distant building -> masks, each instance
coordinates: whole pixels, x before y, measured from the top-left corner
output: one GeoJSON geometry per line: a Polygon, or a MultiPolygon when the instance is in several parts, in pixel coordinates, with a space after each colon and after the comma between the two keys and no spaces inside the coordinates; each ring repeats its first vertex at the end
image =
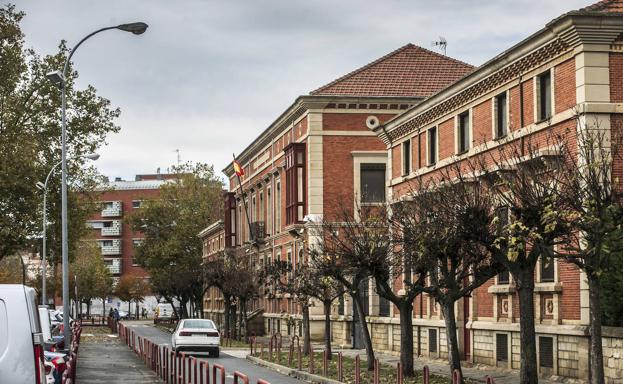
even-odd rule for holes
{"type": "Polygon", "coordinates": [[[115,283],[125,274],[130,273],[148,278],[147,272],[142,268],[138,266],[134,258],[135,254],[134,249],[143,239],[142,233],[133,231],[125,220],[130,214],[143,206],[144,201],[158,198],[160,186],[177,176],[174,174],[156,174],[148,174],[136,175],[135,180],[126,181],[119,178],[102,186],[99,200],[102,209],[86,222],[94,231],[96,240],[101,248],[102,255],[106,264],[113,276],[115,283]]]}

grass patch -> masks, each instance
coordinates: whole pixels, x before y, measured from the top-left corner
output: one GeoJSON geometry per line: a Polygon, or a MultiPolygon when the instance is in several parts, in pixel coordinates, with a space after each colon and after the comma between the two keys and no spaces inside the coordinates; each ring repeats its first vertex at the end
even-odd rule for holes
{"type": "MultiPolygon", "coordinates": [[[[338,380],[338,360],[337,353],[333,355],[332,360],[328,360],[327,375],[323,374],[323,352],[315,352],[313,357],[314,367],[314,374],[327,377],[334,380],[338,380]]],[[[397,372],[396,368],[388,364],[380,363],[379,384],[395,384],[397,380],[397,372]]],[[[342,382],[350,384],[355,384],[355,359],[343,356],[343,375],[342,382]]],[[[279,356],[275,353],[275,358],[272,362],[294,369],[298,369],[297,353],[295,351],[292,357],[292,363],[288,365],[288,352],[282,352],[279,356]]],[[[362,355],[360,365],[360,382],[363,384],[368,384],[373,382],[373,371],[367,371],[367,363],[364,355],[362,355]]],[[[423,384],[422,370],[416,372],[416,377],[403,378],[405,384],[423,384]]],[[[446,377],[431,374],[429,384],[448,384],[450,379],[446,377]]],[[[309,372],[309,356],[302,356],[302,371],[309,372]]],[[[265,349],[263,357],[258,353],[254,354],[255,357],[261,358],[265,361],[270,361],[268,357],[268,351],[265,349]]],[[[465,379],[465,383],[475,384],[477,382],[465,379]]]]}
{"type": "Polygon", "coordinates": [[[82,329],[81,339],[81,343],[114,343],[119,338],[115,337],[108,337],[111,333],[109,328],[104,326],[83,326],[82,329]]]}

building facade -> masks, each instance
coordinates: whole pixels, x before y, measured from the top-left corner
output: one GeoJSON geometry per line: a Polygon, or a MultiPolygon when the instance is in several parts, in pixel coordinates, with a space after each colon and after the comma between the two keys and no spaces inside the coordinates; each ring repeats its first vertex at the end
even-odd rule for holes
{"type": "Polygon", "coordinates": [[[86,224],[93,228],[95,241],[100,245],[103,258],[113,277],[115,284],[124,274],[132,274],[149,279],[147,272],[137,264],[134,258],[134,248],[139,244],[143,237],[142,233],[133,231],[127,221],[127,217],[133,212],[141,208],[144,201],[158,198],[160,186],[168,180],[174,178],[174,174],[147,174],[145,175],[137,175],[133,181],[126,181],[119,179],[107,183],[101,190],[98,198],[101,205],[101,210],[88,220],[86,224]]]}
{"type": "MultiPolygon", "coordinates": [[[[262,266],[274,260],[286,260],[295,266],[306,261],[306,251],[314,242],[306,223],[335,213],[341,205],[397,201],[408,195],[413,179],[434,175],[453,164],[526,139],[539,143],[550,133],[576,132],[578,121],[595,121],[601,129],[623,131],[623,0],[605,0],[591,6],[562,15],[525,40],[477,68],[409,44],[305,96],[301,96],[237,157],[245,172],[239,184],[232,164],[224,170],[229,179],[229,193],[225,195],[225,219],[205,230],[204,255],[213,255],[209,241],[216,242],[221,250],[227,247],[247,249],[252,265],[262,266]]],[[[558,261],[537,263],[535,309],[539,374],[586,379],[588,374],[588,287],[583,273],[571,264],[558,261]]],[[[469,297],[458,301],[456,311],[462,357],[469,362],[513,369],[519,369],[519,304],[512,277],[504,273],[490,280],[469,297]]],[[[433,359],[447,359],[445,327],[440,308],[431,298],[420,294],[414,304],[414,349],[417,355],[433,359]]],[[[399,354],[401,336],[397,309],[376,294],[372,282],[365,292],[365,313],[376,350],[399,354]]],[[[292,298],[275,296],[256,299],[250,309],[264,309],[265,331],[285,334],[300,334],[300,309],[292,298]]],[[[332,309],[332,339],[337,346],[361,348],[361,336],[353,325],[353,306],[347,296],[337,301],[332,309]]],[[[623,378],[623,330],[616,328],[604,328],[604,359],[607,377],[614,380],[623,378]]],[[[205,311],[208,317],[222,313],[218,289],[206,295],[205,311]]],[[[312,337],[321,338],[323,329],[321,305],[311,308],[312,337]]],[[[543,157],[552,149],[542,145],[543,157]]]]}
{"type": "MultiPolygon", "coordinates": [[[[486,63],[464,78],[412,108],[376,131],[383,139],[388,149],[388,201],[397,201],[410,195],[410,185],[415,179],[432,176],[457,163],[480,157],[495,156],[495,151],[529,141],[534,147],[531,152],[551,156],[553,149],[547,139],[551,135],[564,135],[571,148],[577,147],[578,130],[598,129],[608,133],[623,132],[623,1],[605,0],[581,10],[570,12],[550,22],[540,31],[486,63]]],[[[539,374],[547,376],[552,375],[588,379],[588,327],[589,323],[588,286],[583,272],[573,265],[560,260],[546,261],[540,260],[535,271],[536,284],[534,300],[539,374]]],[[[519,302],[512,277],[506,272],[488,281],[471,296],[458,302],[456,308],[460,347],[465,360],[499,367],[518,369],[520,356],[519,329],[519,302]]],[[[439,306],[424,294],[415,304],[415,349],[419,354],[433,358],[445,358],[447,354],[444,326],[439,306]]],[[[604,328],[604,359],[607,377],[613,381],[623,378],[623,333],[621,329],[604,328]]],[[[393,307],[388,318],[370,320],[376,347],[398,352],[400,332],[393,307]]],[[[621,164],[616,164],[614,172],[621,173],[621,164]]]]}
{"type": "MultiPolygon", "coordinates": [[[[305,262],[310,237],[305,227],[309,218],[321,217],[335,211],[344,204],[354,205],[355,199],[374,199],[383,201],[385,197],[384,180],[388,165],[385,146],[372,129],[394,117],[473,70],[472,66],[413,45],[409,44],[316,90],[305,96],[301,96],[287,109],[245,149],[236,157],[244,170],[240,185],[231,163],[224,171],[229,179],[229,193],[225,195],[225,217],[222,223],[205,229],[206,243],[221,235],[224,240],[223,247],[245,248],[252,264],[259,267],[275,260],[289,261],[294,266],[305,262]],[[217,231],[210,236],[209,230],[217,231]]],[[[265,332],[270,333],[301,334],[301,314],[299,306],[292,297],[280,297],[278,293],[275,297],[261,297],[249,304],[249,311],[264,309],[265,332]]],[[[217,318],[222,311],[218,291],[211,291],[206,297],[205,311],[207,316],[217,318]]],[[[311,307],[312,334],[320,338],[323,331],[323,314],[321,306],[311,307]]],[[[211,254],[211,245],[204,247],[204,256],[211,254]]]]}

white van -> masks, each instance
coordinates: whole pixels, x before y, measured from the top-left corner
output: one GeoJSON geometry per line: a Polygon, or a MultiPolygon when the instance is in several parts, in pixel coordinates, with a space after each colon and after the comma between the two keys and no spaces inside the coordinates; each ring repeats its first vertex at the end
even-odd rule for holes
{"type": "Polygon", "coordinates": [[[46,382],[43,352],[44,347],[35,293],[34,289],[23,285],[15,284],[0,284],[0,377],[3,383],[20,384],[41,384],[46,382]]]}
{"type": "Polygon", "coordinates": [[[174,313],[172,305],[168,303],[158,303],[155,309],[155,313],[154,322],[156,323],[163,320],[167,321],[171,319],[174,315],[174,313]]]}

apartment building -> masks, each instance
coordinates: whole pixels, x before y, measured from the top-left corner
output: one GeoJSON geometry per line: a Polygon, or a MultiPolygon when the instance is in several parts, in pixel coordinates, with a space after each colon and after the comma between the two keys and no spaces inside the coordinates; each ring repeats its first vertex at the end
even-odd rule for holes
{"type": "Polygon", "coordinates": [[[115,283],[125,274],[130,273],[148,278],[147,272],[134,261],[134,249],[140,242],[143,237],[141,233],[132,231],[125,219],[134,211],[141,208],[144,201],[157,198],[160,186],[177,175],[171,174],[148,174],[136,175],[135,180],[126,181],[119,178],[109,182],[100,189],[99,199],[102,209],[86,222],[96,232],[94,237],[100,246],[102,255],[106,264],[113,276],[115,283]]]}
{"type": "MultiPolygon", "coordinates": [[[[623,132],[623,0],[604,0],[580,10],[567,13],[555,19],[525,40],[492,59],[463,78],[375,130],[383,140],[387,149],[388,201],[398,201],[409,193],[409,185],[415,178],[433,175],[462,160],[478,157],[525,139],[538,146],[545,157],[552,154],[545,137],[549,134],[566,132],[565,139],[572,143],[577,140],[577,130],[594,129],[623,132]]],[[[538,263],[536,270],[535,312],[539,373],[582,379],[588,378],[588,287],[584,274],[577,267],[560,260],[538,263]]],[[[512,277],[504,273],[484,284],[470,297],[462,299],[457,305],[460,345],[464,360],[507,368],[519,369],[519,304],[512,277]]],[[[432,358],[445,358],[447,354],[444,325],[438,305],[424,294],[414,306],[415,351],[432,358]]],[[[604,332],[604,361],[608,380],[620,380],[623,375],[623,330],[605,327],[604,332]]],[[[394,308],[390,308],[388,317],[370,318],[375,347],[398,352],[400,332],[394,308]]],[[[613,170],[620,174],[622,167],[613,170]]]]}
{"type": "MultiPolygon", "coordinates": [[[[244,171],[240,186],[232,164],[223,170],[229,180],[229,192],[225,196],[225,216],[222,223],[216,223],[204,231],[204,253],[206,257],[213,252],[210,242],[217,238],[223,238],[223,247],[236,247],[249,254],[251,264],[259,267],[274,260],[288,260],[293,266],[306,262],[306,250],[311,239],[306,226],[307,218],[328,215],[344,204],[354,205],[355,199],[365,198],[371,201],[385,201],[384,179],[389,166],[386,147],[373,131],[378,125],[391,119],[472,71],[472,66],[414,45],[408,44],[297,99],[236,157],[244,171]]],[[[248,311],[264,310],[265,332],[301,333],[301,312],[293,297],[261,297],[248,305],[248,311]]],[[[223,310],[218,291],[211,290],[206,296],[205,312],[208,317],[218,317],[223,310]]],[[[323,337],[322,306],[311,307],[312,336],[323,337]]],[[[352,309],[345,308],[336,318],[337,322],[344,325],[340,331],[345,339],[349,333],[352,309]]],[[[378,312],[378,304],[371,307],[378,312]]]]}

